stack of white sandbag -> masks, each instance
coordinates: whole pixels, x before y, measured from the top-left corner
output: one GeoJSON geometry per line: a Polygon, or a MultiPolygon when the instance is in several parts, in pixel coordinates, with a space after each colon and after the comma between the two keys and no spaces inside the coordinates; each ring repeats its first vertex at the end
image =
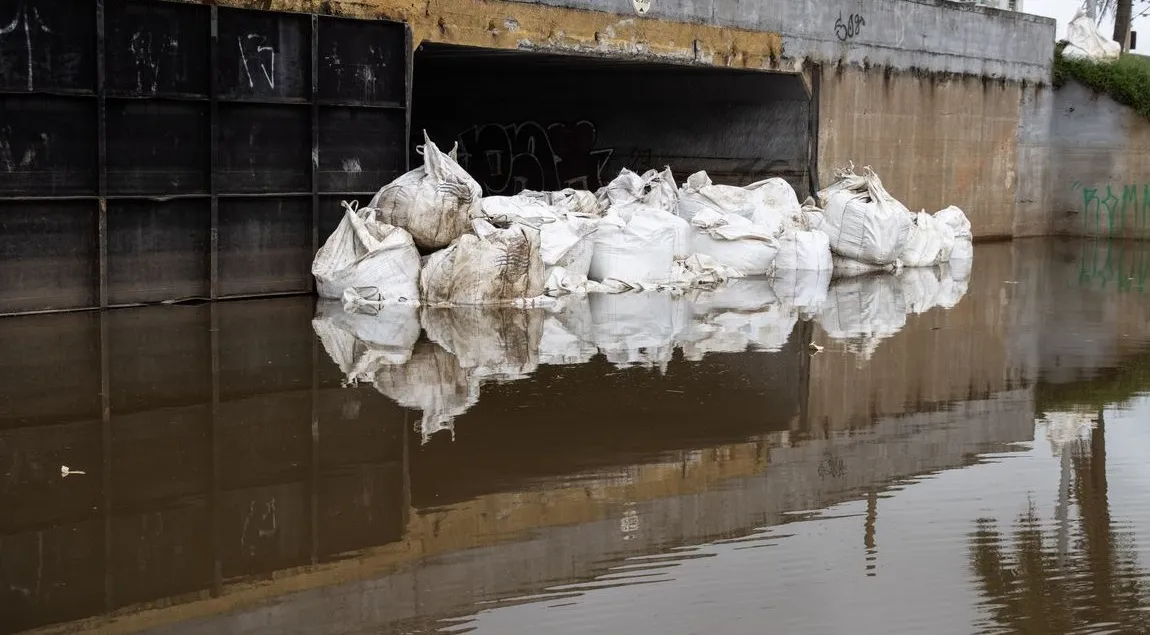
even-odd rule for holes
{"type": "Polygon", "coordinates": [[[575,190],[564,190],[573,194],[555,198],[539,196],[535,193],[522,193],[512,197],[495,196],[483,198],[482,210],[485,217],[493,222],[522,224],[538,229],[540,234],[540,252],[544,268],[544,290],[549,293],[558,292],[577,292],[585,289],[594,249],[594,235],[598,229],[599,219],[594,213],[596,209],[592,203],[590,213],[570,211],[585,208],[585,201],[578,197],[575,190]]]}
{"type": "Polygon", "coordinates": [[[969,259],[973,256],[971,224],[959,208],[952,206],[933,215],[924,212],[912,213],[886,190],[877,174],[865,167],[861,175],[855,173],[853,166],[836,171],[836,183],[817,193],[818,202],[825,210],[825,223],[821,226],[830,238],[830,248],[833,254],[832,268],[837,277],[898,270],[902,267],[933,267],[948,262],[953,258],[969,259]]]}

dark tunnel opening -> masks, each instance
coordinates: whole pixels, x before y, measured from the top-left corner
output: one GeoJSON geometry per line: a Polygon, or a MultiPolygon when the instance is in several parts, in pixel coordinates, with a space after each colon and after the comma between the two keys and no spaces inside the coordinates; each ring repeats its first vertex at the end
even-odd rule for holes
{"type": "Polygon", "coordinates": [[[801,199],[811,193],[812,101],[800,75],[602,58],[424,44],[416,49],[413,71],[411,165],[422,163],[414,149],[423,143],[423,130],[444,150],[459,142],[459,162],[480,182],[486,195],[511,195],[522,190],[597,189],[605,185],[625,167],[638,172],[669,166],[680,184],[692,173],[705,169],[715,183],[741,185],[772,177],[786,178],[801,199]]]}

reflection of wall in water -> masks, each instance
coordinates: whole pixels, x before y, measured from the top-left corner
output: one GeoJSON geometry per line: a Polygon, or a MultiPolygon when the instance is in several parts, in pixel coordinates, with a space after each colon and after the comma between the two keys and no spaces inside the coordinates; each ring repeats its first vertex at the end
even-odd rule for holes
{"type": "Polygon", "coordinates": [[[217,590],[228,578],[314,562],[347,551],[398,540],[406,523],[403,413],[371,388],[342,389],[338,372],[314,351],[310,326],[314,301],[298,299],[12,318],[0,321],[0,345],[7,353],[0,361],[0,384],[6,387],[0,407],[0,496],[0,573],[11,592],[0,596],[0,612],[6,616],[4,632],[79,617],[123,605],[188,592],[217,590]],[[85,475],[61,478],[60,465],[86,471],[85,475]]]}
{"type": "MultiPolygon", "coordinates": [[[[1013,260],[1009,245],[979,245],[967,293],[953,309],[934,308],[923,314],[907,314],[905,325],[893,336],[881,341],[868,362],[852,352],[841,352],[842,344],[829,339],[821,327],[815,327],[814,341],[827,347],[825,351],[811,359],[811,368],[808,421],[812,434],[819,435],[826,431],[868,426],[877,417],[912,412],[925,405],[986,396],[1009,388],[1018,380],[1021,369],[1015,367],[1007,350],[1007,325],[1009,321],[1009,308],[1001,303],[999,290],[1012,273],[1013,260]]],[[[898,285],[897,279],[890,277],[891,284],[898,285]]]]}

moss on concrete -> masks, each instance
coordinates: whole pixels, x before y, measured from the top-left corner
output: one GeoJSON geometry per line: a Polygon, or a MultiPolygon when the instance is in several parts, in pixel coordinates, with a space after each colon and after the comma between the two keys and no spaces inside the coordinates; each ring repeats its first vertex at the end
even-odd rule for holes
{"type": "Polygon", "coordinates": [[[1062,51],[1067,44],[1064,40],[1056,45],[1055,51],[1053,83],[1056,88],[1061,86],[1071,79],[1077,80],[1096,92],[1106,94],[1118,102],[1131,107],[1144,117],[1150,118],[1150,58],[1139,55],[1125,54],[1113,62],[1096,62],[1062,57],[1062,51]]]}

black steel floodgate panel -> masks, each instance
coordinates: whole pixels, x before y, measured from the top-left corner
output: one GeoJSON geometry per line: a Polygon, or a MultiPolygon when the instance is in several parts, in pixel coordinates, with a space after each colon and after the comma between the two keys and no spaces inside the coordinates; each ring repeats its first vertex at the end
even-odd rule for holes
{"type": "Polygon", "coordinates": [[[215,298],[312,291],[310,263],[316,248],[339,221],[341,199],[364,199],[408,168],[409,34],[406,25],[394,22],[236,9],[159,0],[0,0],[0,314],[112,306],[199,297],[215,298]]]}

